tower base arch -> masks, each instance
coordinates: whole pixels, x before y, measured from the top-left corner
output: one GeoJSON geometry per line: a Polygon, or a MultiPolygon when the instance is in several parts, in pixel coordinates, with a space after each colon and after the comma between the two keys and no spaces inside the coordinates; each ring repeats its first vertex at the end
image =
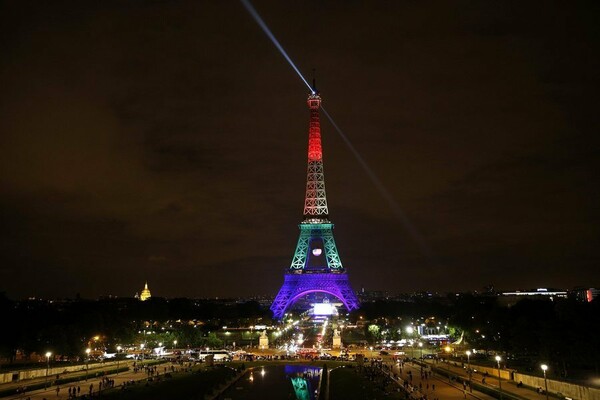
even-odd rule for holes
{"type": "Polygon", "coordinates": [[[301,297],[307,294],[315,292],[321,292],[329,294],[339,299],[344,305],[349,312],[359,307],[359,301],[351,287],[346,273],[287,273],[284,277],[284,283],[272,304],[271,309],[276,319],[281,319],[289,308],[301,297]]]}

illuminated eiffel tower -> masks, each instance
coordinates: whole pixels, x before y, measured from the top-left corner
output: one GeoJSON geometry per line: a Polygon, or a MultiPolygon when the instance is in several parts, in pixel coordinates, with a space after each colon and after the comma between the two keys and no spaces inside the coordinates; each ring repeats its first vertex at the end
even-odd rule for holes
{"type": "Polygon", "coordinates": [[[355,293],[350,286],[349,280],[338,253],[333,235],[333,225],[329,220],[324,178],[319,113],[322,98],[314,88],[307,101],[310,111],[310,119],[308,149],[308,162],[306,192],[304,206],[304,220],[299,224],[300,234],[294,255],[290,266],[284,277],[284,283],[274,301],[271,307],[275,318],[281,319],[286,311],[290,307],[299,299],[308,294],[317,292],[329,294],[339,299],[345,306],[348,311],[358,308],[359,303],[355,293]]]}

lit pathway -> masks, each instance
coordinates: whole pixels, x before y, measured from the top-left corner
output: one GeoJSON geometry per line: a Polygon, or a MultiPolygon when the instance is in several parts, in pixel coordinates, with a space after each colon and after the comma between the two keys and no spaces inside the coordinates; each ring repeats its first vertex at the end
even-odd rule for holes
{"type": "Polygon", "coordinates": [[[493,397],[475,390],[471,393],[468,389],[465,392],[462,385],[455,382],[449,383],[448,379],[442,376],[438,376],[434,373],[421,380],[421,366],[405,362],[401,372],[398,364],[394,363],[393,369],[393,373],[397,374],[403,380],[409,381],[415,389],[412,397],[420,397],[419,393],[422,395],[426,395],[429,400],[437,399],[442,400],[464,400],[465,398],[471,400],[493,400],[493,397]],[[409,370],[412,375],[412,382],[410,379],[409,370]],[[419,390],[419,384],[421,384],[421,388],[419,390]]]}
{"type": "MultiPolygon", "coordinates": [[[[42,389],[27,392],[18,396],[14,395],[0,398],[1,399],[22,399],[41,400],[45,399],[50,400],[65,400],[69,398],[68,391],[69,387],[75,387],[79,386],[81,389],[79,396],[88,395],[90,391],[90,385],[93,385],[92,388],[93,393],[96,394],[100,386],[101,378],[92,378],[94,379],[83,380],[62,385],[59,385],[60,389],[57,395],[56,386],[52,386],[46,390],[42,389]]],[[[133,380],[137,381],[148,378],[148,376],[145,370],[141,370],[136,373],[131,370],[117,374],[105,375],[110,379],[114,380],[114,387],[119,387],[121,383],[133,380]]],[[[178,371],[182,370],[181,366],[169,363],[156,365],[159,376],[163,376],[165,367],[170,370],[172,364],[178,371]]]]}
{"type": "MultiPolygon", "coordinates": [[[[538,393],[534,390],[525,387],[519,388],[517,387],[515,382],[509,381],[503,379],[501,383],[503,393],[507,392],[521,398],[532,400],[545,400],[547,395],[538,393]]],[[[432,360],[426,360],[428,364],[433,365],[442,369],[446,369],[449,367],[450,372],[454,374],[468,379],[466,371],[460,367],[445,363],[440,363],[434,364],[432,360]]],[[[498,377],[493,374],[489,374],[486,378],[486,386],[499,390],[498,380],[498,377]]],[[[472,377],[472,381],[481,384],[483,375],[475,372],[472,377]]],[[[478,369],[472,363],[472,368],[478,369]]]]}
{"type": "MultiPolygon", "coordinates": [[[[98,363],[90,364],[87,370],[85,364],[77,365],[83,369],[69,372],[64,372],[59,374],[61,378],[65,378],[84,377],[86,373],[93,374],[116,369],[117,367],[122,368],[127,366],[132,367],[134,361],[130,360],[124,360],[119,363],[113,362],[102,364],[98,363]]],[[[44,376],[36,378],[0,384],[0,390],[15,389],[26,386],[30,386],[40,384],[42,384],[47,381],[53,381],[56,374],[52,374],[47,378],[44,376]]],[[[53,368],[57,369],[54,365],[53,368]]]]}

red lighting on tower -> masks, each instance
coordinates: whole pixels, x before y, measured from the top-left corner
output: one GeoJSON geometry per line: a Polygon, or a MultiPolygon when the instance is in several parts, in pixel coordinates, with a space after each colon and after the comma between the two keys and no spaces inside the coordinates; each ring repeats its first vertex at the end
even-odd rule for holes
{"type": "Polygon", "coordinates": [[[314,93],[309,96],[307,101],[310,111],[309,141],[308,154],[308,161],[321,161],[322,157],[321,134],[320,130],[319,107],[320,109],[321,99],[318,93],[314,93]]]}
{"type": "Polygon", "coordinates": [[[319,111],[321,104],[321,97],[315,88],[308,97],[307,102],[310,112],[308,147],[308,158],[307,181],[304,210],[304,214],[305,218],[327,218],[328,213],[323,168],[323,160],[319,111]]]}

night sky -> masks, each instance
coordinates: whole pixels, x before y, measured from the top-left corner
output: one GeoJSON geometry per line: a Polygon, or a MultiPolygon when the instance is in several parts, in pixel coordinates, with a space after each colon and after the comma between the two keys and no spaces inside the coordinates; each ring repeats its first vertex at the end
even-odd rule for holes
{"type": "MultiPolygon", "coordinates": [[[[5,0],[0,5],[0,289],[10,297],[133,296],[147,280],[155,297],[276,294],[295,249],[305,190],[308,120],[307,89],[238,1],[43,1],[5,0]]],[[[325,173],[330,214],[340,255],[354,287],[399,292],[480,290],[489,283],[500,289],[600,285],[600,150],[600,4],[596,1],[438,1],[255,1],[255,7],[309,80],[314,67],[325,107],[393,197],[432,252],[426,255],[396,216],[330,123],[322,116],[325,173]]]]}

